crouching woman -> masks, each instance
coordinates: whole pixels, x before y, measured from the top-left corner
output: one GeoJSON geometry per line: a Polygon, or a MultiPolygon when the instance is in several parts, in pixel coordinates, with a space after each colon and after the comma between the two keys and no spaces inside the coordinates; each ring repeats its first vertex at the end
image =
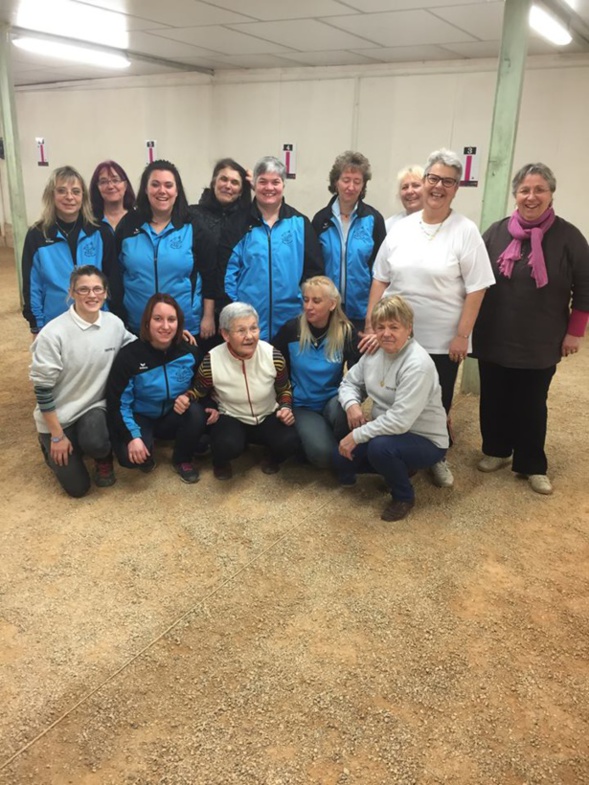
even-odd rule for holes
{"type": "Polygon", "coordinates": [[[95,460],[94,478],[97,486],[106,487],[115,483],[110,439],[107,426],[105,390],[109,373],[116,354],[122,346],[135,340],[135,336],[126,330],[121,320],[111,313],[101,310],[107,297],[107,279],[103,272],[93,265],[75,267],[69,281],[69,294],[72,304],[66,312],[51,320],[38,334],[32,346],[32,359],[30,374],[37,402],[34,414],[40,446],[47,464],[65,491],[72,497],[82,497],[88,492],[91,482],[84,460],[85,455],[95,460]]]}
{"type": "Polygon", "coordinates": [[[414,491],[410,479],[410,473],[433,465],[443,459],[449,444],[445,411],[442,405],[440,385],[436,368],[429,354],[412,338],[413,314],[411,307],[400,297],[396,295],[376,302],[370,319],[378,342],[378,350],[372,355],[364,355],[343,380],[339,389],[339,400],[346,413],[351,432],[340,441],[335,460],[335,467],[341,484],[347,486],[355,484],[357,473],[376,473],[382,475],[390,490],[392,499],[381,515],[382,520],[397,521],[405,517],[414,505],[414,491]],[[361,405],[368,395],[373,401],[371,420],[366,420],[361,405]]]}
{"type": "Polygon", "coordinates": [[[206,425],[206,414],[196,401],[187,406],[177,400],[192,382],[200,356],[199,350],[183,340],[184,315],[176,300],[168,294],[156,293],[149,298],[141,319],[140,340],[119,353],[114,363],[107,385],[107,400],[109,420],[115,451],[120,464],[127,468],[137,468],[147,474],[155,468],[153,453],[155,438],[174,441],[172,459],[173,467],[184,483],[196,483],[200,475],[192,463],[192,457],[206,425]]]}

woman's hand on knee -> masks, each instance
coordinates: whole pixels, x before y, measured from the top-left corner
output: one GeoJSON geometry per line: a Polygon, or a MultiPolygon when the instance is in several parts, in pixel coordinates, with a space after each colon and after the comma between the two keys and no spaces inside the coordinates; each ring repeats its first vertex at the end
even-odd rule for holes
{"type": "Polygon", "coordinates": [[[64,434],[59,442],[51,442],[50,449],[50,456],[53,462],[58,466],[68,466],[69,457],[73,451],[73,445],[66,435],[64,434]]]}
{"type": "Polygon", "coordinates": [[[214,408],[205,408],[205,412],[207,415],[206,425],[213,425],[218,421],[219,417],[219,411],[214,408]]]}
{"type": "Polygon", "coordinates": [[[352,433],[350,433],[340,441],[338,450],[341,455],[349,460],[352,460],[353,452],[357,445],[353,437],[352,433]]]}
{"type": "Polygon", "coordinates": [[[285,407],[281,407],[276,412],[276,417],[285,425],[290,426],[294,424],[295,420],[294,414],[291,409],[285,407]]]}
{"type": "Polygon", "coordinates": [[[179,414],[183,414],[187,411],[190,406],[191,401],[187,394],[181,394],[175,400],[173,409],[175,413],[179,414]]]}
{"type": "Polygon", "coordinates": [[[353,429],[362,425],[366,423],[367,421],[365,417],[359,404],[352,404],[346,411],[346,415],[349,429],[353,429]]]}
{"type": "Polygon", "coordinates": [[[141,438],[136,438],[129,442],[127,448],[129,461],[134,464],[142,464],[150,457],[150,453],[145,444],[141,438]]]}

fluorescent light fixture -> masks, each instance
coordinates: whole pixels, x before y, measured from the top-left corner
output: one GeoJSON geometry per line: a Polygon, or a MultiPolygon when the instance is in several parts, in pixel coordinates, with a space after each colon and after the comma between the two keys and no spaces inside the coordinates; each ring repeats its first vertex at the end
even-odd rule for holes
{"type": "Polygon", "coordinates": [[[572,37],[561,22],[538,6],[534,5],[530,8],[529,23],[532,29],[547,40],[552,43],[559,46],[563,46],[571,43],[572,37]]]}
{"type": "Polygon", "coordinates": [[[13,39],[13,43],[18,47],[36,54],[106,68],[116,69],[129,67],[131,63],[124,53],[118,54],[111,51],[102,51],[98,48],[86,47],[27,36],[13,39]]]}
{"type": "Polygon", "coordinates": [[[20,0],[15,27],[51,35],[74,39],[78,41],[86,41],[111,48],[128,49],[127,17],[123,14],[69,0],[20,0]]]}

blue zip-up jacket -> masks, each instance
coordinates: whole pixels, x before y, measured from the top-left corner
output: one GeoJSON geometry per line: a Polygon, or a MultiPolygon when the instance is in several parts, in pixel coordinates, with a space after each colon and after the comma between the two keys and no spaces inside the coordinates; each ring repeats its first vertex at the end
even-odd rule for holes
{"type": "Polygon", "coordinates": [[[176,398],[192,386],[194,376],[202,358],[200,350],[183,341],[179,344],[174,344],[166,351],[156,349],[148,342],[138,340],[124,346],[116,356],[108,379],[106,393],[109,425],[127,445],[132,439],[141,437],[141,430],[135,419],[134,414],[142,415],[156,421],[165,416],[172,410],[176,398]]]}
{"type": "Polygon", "coordinates": [[[121,219],[115,233],[123,286],[123,299],[129,329],[138,334],[142,315],[148,299],[156,292],[168,293],[178,302],[184,314],[186,329],[196,336],[199,332],[202,313],[202,298],[215,299],[217,291],[214,270],[215,261],[204,239],[196,232],[190,218],[186,222],[174,219],[159,234],[155,233],[147,221],[136,211],[130,212],[121,219]]]}
{"type": "Polygon", "coordinates": [[[267,341],[286,320],[300,313],[302,307],[301,284],[306,278],[323,273],[323,267],[319,245],[308,218],[283,202],[278,219],[272,227],[266,225],[254,201],[250,211],[233,224],[233,235],[229,234],[231,249],[225,275],[225,291],[230,300],[249,303],[255,307],[259,315],[260,338],[267,341]]]}
{"type": "Polygon", "coordinates": [[[350,368],[358,361],[360,354],[357,348],[358,338],[356,331],[352,328],[340,355],[333,360],[328,359],[327,353],[326,328],[315,328],[309,325],[313,340],[302,352],[300,346],[300,321],[302,316],[287,321],[271,342],[283,355],[286,361],[292,385],[294,406],[321,412],[330,399],[337,395],[338,389],[343,376],[345,363],[350,368]]]}
{"type": "Polygon", "coordinates": [[[29,323],[31,331],[36,333],[51,320],[65,312],[69,308],[68,293],[70,276],[76,266],[93,265],[102,270],[108,278],[111,300],[111,310],[120,316],[121,288],[114,239],[110,230],[102,225],[82,224],[77,230],[76,253],[75,259],[67,239],[55,223],[45,236],[37,224],[28,230],[25,240],[22,257],[23,297],[23,315],[29,323]]]}
{"type": "Polygon", "coordinates": [[[377,253],[386,236],[384,217],[374,208],[360,200],[354,213],[348,231],[345,258],[345,265],[342,265],[342,238],[338,224],[333,215],[332,208],[337,196],[334,196],[326,207],[319,211],[313,218],[312,225],[319,239],[325,267],[325,274],[333,281],[340,291],[343,307],[349,319],[365,320],[372,277],[372,267],[377,253]]]}

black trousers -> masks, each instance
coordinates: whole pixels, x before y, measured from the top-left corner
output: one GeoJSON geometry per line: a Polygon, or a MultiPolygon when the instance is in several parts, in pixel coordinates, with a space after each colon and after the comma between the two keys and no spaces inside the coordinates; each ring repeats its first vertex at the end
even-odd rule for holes
{"type": "Polygon", "coordinates": [[[550,385],[557,366],[541,369],[521,369],[504,367],[493,363],[479,361],[480,383],[480,423],[483,453],[494,457],[508,457],[513,454],[512,471],[524,474],[547,474],[547,461],[544,450],[548,416],[547,399],[550,385]]]}
{"type": "Polygon", "coordinates": [[[459,367],[459,363],[452,361],[447,354],[430,354],[438,372],[439,379],[442,393],[442,403],[447,415],[449,414],[451,408],[456,380],[459,367]]]}
{"type": "Polygon", "coordinates": [[[248,443],[263,445],[268,449],[274,459],[280,463],[301,450],[302,446],[295,426],[286,426],[273,414],[266,417],[259,425],[248,425],[233,417],[221,414],[216,424],[210,427],[210,440],[213,465],[220,466],[236,458],[243,453],[248,443]]]}
{"type": "MultiPolygon", "coordinates": [[[[172,459],[173,463],[191,462],[196,446],[206,427],[206,414],[198,402],[192,402],[188,409],[182,414],[177,414],[172,410],[162,418],[153,419],[135,413],[134,418],[141,431],[141,438],[151,455],[153,455],[154,439],[173,440],[174,444],[172,459]]],[[[132,463],[129,459],[127,445],[115,436],[113,443],[119,464],[126,468],[137,469],[141,465],[132,463]]]]}

